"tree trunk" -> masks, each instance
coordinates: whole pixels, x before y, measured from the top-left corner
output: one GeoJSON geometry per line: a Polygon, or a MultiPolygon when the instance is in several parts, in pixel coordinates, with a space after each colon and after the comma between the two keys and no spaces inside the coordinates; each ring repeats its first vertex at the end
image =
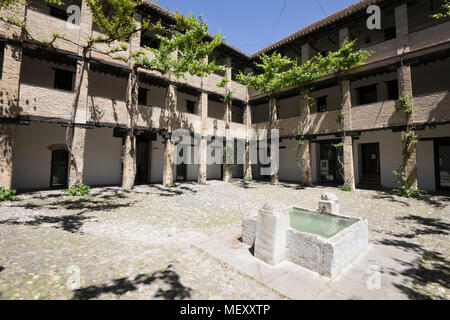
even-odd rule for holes
{"type": "Polygon", "coordinates": [[[130,117],[130,129],[125,137],[124,160],[123,168],[122,188],[129,191],[133,189],[135,180],[136,172],[136,141],[134,132],[135,132],[136,121],[135,120],[136,114],[137,98],[137,94],[136,67],[132,66],[130,74],[128,79],[127,88],[127,107],[130,117]]]}
{"type": "Polygon", "coordinates": [[[223,174],[222,174],[224,183],[225,182],[229,182],[232,178],[232,177],[231,153],[232,151],[234,156],[233,147],[235,146],[231,146],[230,139],[230,111],[231,101],[228,102],[226,102],[225,111],[225,128],[226,132],[225,137],[225,143],[223,155],[223,174]]]}
{"type": "MultiPolygon", "coordinates": [[[[174,184],[173,167],[173,163],[174,143],[170,136],[165,139],[164,161],[163,182],[163,186],[171,186],[174,184]]],[[[176,115],[177,98],[176,93],[176,89],[174,85],[170,83],[167,90],[166,99],[167,121],[167,130],[169,135],[172,133],[174,128],[174,123],[176,115]]]]}
{"type": "Polygon", "coordinates": [[[86,65],[87,55],[91,47],[88,46],[83,48],[82,58],[80,64],[80,72],[77,73],[77,77],[75,85],[73,97],[69,122],[66,130],[65,137],[67,148],[69,152],[70,158],[76,174],[76,180],[74,184],[81,183],[82,181],[82,174],[77,160],[73,153],[72,146],[73,144],[76,115],[78,107],[79,100],[81,87],[85,71],[86,65]]]}
{"type": "MultiPolygon", "coordinates": [[[[276,129],[275,127],[277,119],[276,99],[272,96],[270,96],[269,101],[269,114],[270,116],[269,120],[268,141],[268,148],[270,156],[271,161],[270,161],[271,168],[273,165],[274,161],[274,157],[276,153],[271,149],[272,129],[276,129]]],[[[271,169],[271,176],[270,178],[271,184],[278,184],[279,180],[278,169],[272,170],[272,167],[271,169]]]]}

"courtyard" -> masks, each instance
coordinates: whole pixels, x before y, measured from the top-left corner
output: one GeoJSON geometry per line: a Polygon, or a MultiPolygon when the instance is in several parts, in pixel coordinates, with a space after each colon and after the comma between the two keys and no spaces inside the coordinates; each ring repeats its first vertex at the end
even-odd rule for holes
{"type": "Polygon", "coordinates": [[[449,299],[450,259],[450,247],[448,239],[450,227],[450,198],[446,196],[430,195],[422,199],[414,200],[398,197],[387,191],[360,190],[345,192],[329,187],[302,188],[294,184],[283,183],[276,185],[260,182],[247,182],[237,180],[230,183],[210,180],[206,186],[193,183],[180,184],[173,188],[165,188],[161,185],[137,186],[133,192],[125,192],[117,188],[96,188],[89,197],[73,198],[63,196],[61,191],[48,191],[22,194],[17,202],[0,203],[0,299],[272,299],[449,299]],[[286,263],[274,268],[255,261],[248,247],[240,241],[242,218],[256,212],[268,201],[274,200],[315,210],[322,193],[331,192],[338,196],[342,213],[368,218],[371,245],[340,276],[332,280],[317,275],[301,267],[286,263]]]}

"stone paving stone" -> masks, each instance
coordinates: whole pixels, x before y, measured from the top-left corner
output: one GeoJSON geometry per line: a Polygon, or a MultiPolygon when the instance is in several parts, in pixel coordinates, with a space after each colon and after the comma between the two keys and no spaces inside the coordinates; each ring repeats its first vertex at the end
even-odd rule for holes
{"type": "MultiPolygon", "coordinates": [[[[318,187],[302,189],[292,184],[271,185],[267,183],[244,184],[238,180],[234,183],[211,181],[205,186],[189,183],[168,189],[160,185],[138,187],[132,192],[123,192],[118,188],[93,188],[93,196],[81,198],[66,198],[58,191],[39,192],[21,195],[17,203],[0,203],[0,299],[62,299],[83,298],[106,299],[206,299],[210,298],[231,299],[278,299],[284,296],[242,273],[232,266],[199,248],[208,243],[211,236],[229,232],[229,238],[224,244],[239,249],[238,235],[242,218],[258,211],[267,201],[276,200],[314,210],[323,192],[332,192],[338,196],[342,213],[366,217],[369,221],[371,243],[383,247],[392,247],[402,251],[401,270],[394,264],[397,274],[389,274],[390,279],[402,278],[415,279],[410,284],[399,282],[397,290],[413,298],[449,299],[448,274],[449,249],[448,236],[450,227],[448,197],[432,196],[424,200],[411,200],[400,198],[388,192],[359,190],[352,192],[343,192],[332,188],[318,187]],[[79,268],[81,284],[77,290],[67,286],[68,278],[77,271],[74,266],[79,268]],[[420,263],[413,259],[420,256],[420,263]]],[[[338,296],[357,297],[336,291],[338,296]]],[[[332,297],[331,293],[323,292],[323,297],[332,297]]],[[[222,240],[216,239],[215,245],[219,245],[222,240]]]]}

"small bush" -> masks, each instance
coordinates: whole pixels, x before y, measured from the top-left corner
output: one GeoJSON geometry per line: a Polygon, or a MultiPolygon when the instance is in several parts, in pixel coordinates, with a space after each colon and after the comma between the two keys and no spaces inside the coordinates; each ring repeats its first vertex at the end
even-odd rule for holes
{"type": "Polygon", "coordinates": [[[0,202],[7,201],[15,201],[18,199],[16,195],[16,190],[12,189],[5,189],[2,185],[0,188],[0,202]]]}
{"type": "Polygon", "coordinates": [[[247,182],[252,182],[252,178],[250,177],[248,177],[243,180],[247,182]]]}
{"type": "Polygon", "coordinates": [[[344,184],[339,186],[338,185],[338,189],[342,191],[348,192],[353,191],[353,189],[350,185],[346,184],[344,184]]]}
{"type": "Polygon", "coordinates": [[[76,197],[90,195],[91,189],[89,186],[82,184],[84,183],[79,182],[74,186],[64,191],[64,192],[67,196],[76,197]]]}
{"type": "Polygon", "coordinates": [[[227,182],[232,183],[236,182],[235,181],[234,179],[231,179],[227,182]]]}
{"type": "Polygon", "coordinates": [[[169,184],[166,184],[165,187],[168,188],[173,188],[177,186],[173,183],[169,184]]]}
{"type": "Polygon", "coordinates": [[[407,178],[405,173],[404,170],[400,169],[392,172],[397,176],[398,180],[397,182],[401,185],[400,187],[393,190],[393,192],[399,196],[409,198],[418,198],[422,197],[425,193],[425,191],[414,187],[413,182],[413,181],[407,178]]]}

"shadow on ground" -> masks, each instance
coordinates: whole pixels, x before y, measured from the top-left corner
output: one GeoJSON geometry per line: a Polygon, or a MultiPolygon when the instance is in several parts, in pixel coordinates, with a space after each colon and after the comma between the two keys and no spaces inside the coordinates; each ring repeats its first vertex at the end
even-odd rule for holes
{"type": "Polygon", "coordinates": [[[79,231],[82,226],[84,221],[93,218],[88,216],[83,216],[83,213],[73,215],[51,216],[47,216],[43,215],[35,216],[30,220],[22,221],[16,218],[0,221],[0,224],[11,225],[19,225],[32,226],[36,227],[45,224],[55,224],[54,228],[63,230],[72,233],[82,233],[79,231]]]}
{"type": "MultiPolygon", "coordinates": [[[[445,208],[450,202],[450,197],[443,195],[436,194],[434,195],[424,195],[419,198],[413,199],[427,203],[426,204],[439,209],[445,208]]],[[[401,204],[405,206],[409,206],[411,205],[406,198],[402,198],[396,195],[393,191],[389,190],[380,190],[376,191],[377,195],[372,195],[371,197],[378,200],[382,199],[401,204]],[[401,199],[406,199],[402,201],[401,199]]]]}
{"type": "MultiPolygon", "coordinates": [[[[401,274],[413,280],[413,287],[410,288],[398,283],[395,286],[409,296],[410,299],[418,300],[439,299],[443,299],[441,296],[427,290],[426,287],[436,284],[450,290],[450,263],[442,253],[428,250],[414,241],[420,235],[443,236],[448,236],[450,232],[450,224],[439,219],[416,216],[405,216],[395,218],[401,223],[407,224],[405,229],[410,230],[410,233],[397,234],[385,233],[392,238],[384,238],[377,241],[378,243],[388,246],[393,246],[406,251],[417,252],[421,257],[419,263],[415,264],[397,260],[407,268],[401,274]]],[[[395,270],[389,270],[393,276],[399,273],[395,270]]]]}
{"type": "Polygon", "coordinates": [[[152,185],[149,187],[156,189],[161,192],[157,195],[164,197],[169,197],[180,196],[184,194],[196,194],[197,192],[198,191],[188,186],[186,185],[188,184],[184,184],[180,186],[171,187],[173,188],[158,186],[160,185],[152,185]]]}
{"type": "Polygon", "coordinates": [[[85,300],[94,299],[105,293],[112,293],[118,296],[138,290],[140,286],[150,285],[157,281],[164,283],[169,289],[164,289],[159,287],[154,295],[155,298],[161,298],[165,300],[176,300],[189,299],[191,296],[192,289],[184,286],[180,281],[180,277],[175,271],[171,270],[171,264],[165,270],[157,271],[150,274],[141,274],[137,276],[132,280],[128,278],[113,279],[111,284],[104,284],[91,286],[75,290],[72,300],[85,300]]]}

